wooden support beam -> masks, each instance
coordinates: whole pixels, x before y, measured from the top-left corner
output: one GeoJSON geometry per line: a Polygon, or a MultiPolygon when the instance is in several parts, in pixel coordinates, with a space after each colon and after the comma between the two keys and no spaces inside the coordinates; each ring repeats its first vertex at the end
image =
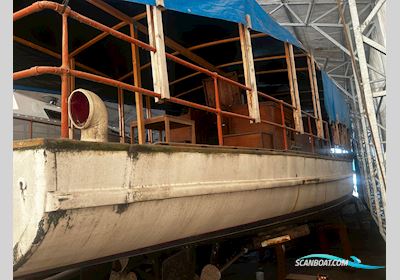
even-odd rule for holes
{"type": "MultiPolygon", "coordinates": [[[[139,144],[144,144],[145,142],[144,117],[143,119],[143,103],[142,94],[138,92],[135,92],[136,115],[137,119],[138,133],[138,140],[139,144]]],[[[133,70],[134,86],[141,87],[141,79],[140,64],[139,49],[135,44],[131,44],[132,60],[132,64],[133,70]]],[[[133,24],[130,24],[130,36],[133,38],[137,38],[137,34],[134,28],[133,24]]]]}
{"type": "Polygon", "coordinates": [[[311,90],[312,94],[313,110],[316,124],[317,132],[317,136],[321,138],[324,138],[324,133],[323,129],[322,116],[321,112],[319,96],[318,87],[315,68],[315,63],[312,57],[311,56],[307,56],[307,61],[309,77],[311,90]]]}
{"type": "Polygon", "coordinates": [[[166,61],[163,29],[161,9],[158,7],[147,5],[146,6],[148,24],[149,44],[157,49],[156,53],[151,52],[151,59],[153,79],[154,91],[161,94],[161,99],[169,99],[170,95],[168,79],[167,65],[166,61]]]}
{"type": "Polygon", "coordinates": [[[313,110],[314,118],[317,119],[318,117],[316,106],[315,97],[315,91],[313,78],[311,62],[310,61],[310,57],[307,57],[307,64],[308,74],[310,85],[310,86],[312,97],[313,110]]]}
{"type": "Polygon", "coordinates": [[[293,45],[289,44],[288,46],[289,52],[289,58],[290,56],[292,74],[294,89],[295,96],[297,104],[296,108],[299,116],[298,118],[299,124],[298,124],[300,132],[303,133],[304,133],[303,121],[302,122],[301,104],[298,87],[297,73],[296,69],[294,53],[293,49],[293,45]]]}
{"type": "Polygon", "coordinates": [[[303,124],[301,114],[301,107],[299,98],[299,94],[297,80],[297,76],[296,71],[293,51],[293,47],[291,44],[285,43],[285,53],[288,71],[288,75],[290,91],[291,96],[292,104],[295,108],[293,111],[293,113],[295,124],[295,130],[301,133],[305,133],[304,132],[303,124]]]}
{"type": "Polygon", "coordinates": [[[239,31],[241,47],[243,64],[244,71],[245,85],[252,89],[246,91],[249,114],[250,117],[254,118],[254,122],[257,123],[261,122],[259,107],[258,97],[257,86],[252,49],[250,33],[249,29],[242,24],[239,24],[239,31]]]}
{"type": "Polygon", "coordinates": [[[317,125],[318,133],[318,137],[323,138],[324,138],[323,120],[322,115],[320,100],[319,93],[317,78],[316,71],[315,61],[313,56],[311,54],[310,60],[312,68],[312,72],[314,85],[315,93],[315,99],[317,107],[317,112],[318,120],[317,125]]]}

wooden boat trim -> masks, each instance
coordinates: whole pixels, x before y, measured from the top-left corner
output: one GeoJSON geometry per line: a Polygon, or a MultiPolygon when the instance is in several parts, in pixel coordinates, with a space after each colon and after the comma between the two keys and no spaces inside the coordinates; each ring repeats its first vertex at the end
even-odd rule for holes
{"type": "Polygon", "coordinates": [[[71,150],[82,151],[88,150],[93,151],[126,151],[131,153],[146,152],[164,152],[168,153],[177,152],[188,152],[211,153],[224,153],[243,154],[272,155],[303,156],[305,157],[341,161],[353,161],[352,153],[347,156],[333,155],[323,155],[301,151],[287,150],[277,150],[258,148],[251,148],[227,146],[221,146],[201,144],[177,143],[172,143],[168,144],[164,143],[159,143],[155,145],[121,144],[123,143],[102,143],[79,141],[78,140],[62,139],[35,138],[37,139],[18,140],[13,142],[13,150],[36,149],[44,148],[53,151],[71,150]]]}

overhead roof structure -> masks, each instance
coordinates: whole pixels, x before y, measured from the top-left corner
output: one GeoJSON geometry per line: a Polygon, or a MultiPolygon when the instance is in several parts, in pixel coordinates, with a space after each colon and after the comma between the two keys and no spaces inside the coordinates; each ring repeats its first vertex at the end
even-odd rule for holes
{"type": "Polygon", "coordinates": [[[282,25],[288,28],[302,43],[305,49],[314,54],[316,60],[322,69],[326,71],[348,98],[348,102],[352,105],[353,128],[358,140],[355,147],[358,153],[358,157],[365,180],[365,195],[368,199],[368,205],[374,218],[379,226],[382,236],[385,236],[386,183],[385,176],[386,127],[385,108],[386,86],[386,39],[385,20],[386,0],[256,0],[264,9],[282,25]]]}
{"type": "MultiPolygon", "coordinates": [[[[336,0],[258,0],[258,2],[264,9],[268,13],[283,26],[284,26],[301,41],[306,50],[314,54],[315,59],[323,69],[331,75],[336,81],[350,92],[346,87],[346,81],[351,77],[352,73],[350,57],[350,52],[346,43],[346,37],[344,31],[344,26],[341,19],[338,3],[343,3],[344,15],[345,23],[349,25],[350,30],[352,25],[350,13],[348,7],[348,1],[336,0]]],[[[370,0],[357,0],[357,7],[360,21],[364,22],[374,7],[374,1],[370,0]]],[[[365,31],[365,36],[368,37],[381,33],[379,26],[372,24],[365,31]]],[[[385,76],[385,69],[374,63],[374,65],[370,64],[369,68],[382,78],[385,76]]]]}

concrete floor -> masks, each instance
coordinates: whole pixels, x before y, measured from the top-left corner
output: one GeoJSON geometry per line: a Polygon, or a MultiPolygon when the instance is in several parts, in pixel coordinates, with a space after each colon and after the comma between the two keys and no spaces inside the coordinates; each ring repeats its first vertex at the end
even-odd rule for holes
{"type": "MultiPolygon", "coordinates": [[[[380,235],[377,227],[366,209],[361,209],[359,213],[356,212],[354,205],[346,205],[341,211],[341,219],[347,227],[352,250],[352,255],[357,257],[361,260],[363,264],[385,266],[386,260],[386,244],[380,235]]],[[[310,235],[287,245],[286,248],[286,270],[288,274],[293,273],[311,275],[323,274],[328,276],[330,280],[345,280],[349,279],[356,280],[374,280],[385,279],[386,269],[372,270],[354,269],[339,267],[295,267],[295,260],[300,257],[310,254],[317,253],[322,253],[319,247],[318,239],[316,235],[310,235]]],[[[259,252],[252,252],[241,258],[223,273],[222,280],[256,280],[256,271],[264,271],[264,279],[276,279],[276,262],[275,255],[273,250],[267,250],[263,258],[259,257],[259,252]]],[[[329,252],[324,252],[338,256],[342,256],[342,250],[339,240],[330,246],[329,252]]]]}

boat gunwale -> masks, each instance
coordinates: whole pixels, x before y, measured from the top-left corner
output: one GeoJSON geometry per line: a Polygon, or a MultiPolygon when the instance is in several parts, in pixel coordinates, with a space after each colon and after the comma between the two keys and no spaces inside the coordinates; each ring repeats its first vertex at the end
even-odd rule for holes
{"type": "Polygon", "coordinates": [[[313,158],[351,162],[353,159],[353,153],[338,155],[326,155],[311,153],[303,151],[285,150],[276,150],[261,148],[252,148],[229,146],[224,146],[201,144],[172,143],[140,144],[133,144],[109,142],[105,143],[84,141],[68,139],[42,138],[35,139],[13,140],[13,151],[17,151],[33,149],[44,149],[55,152],[70,151],[125,151],[132,154],[155,152],[169,153],[180,152],[191,152],[207,154],[240,154],[263,155],[301,156],[308,158],[313,158]]]}

